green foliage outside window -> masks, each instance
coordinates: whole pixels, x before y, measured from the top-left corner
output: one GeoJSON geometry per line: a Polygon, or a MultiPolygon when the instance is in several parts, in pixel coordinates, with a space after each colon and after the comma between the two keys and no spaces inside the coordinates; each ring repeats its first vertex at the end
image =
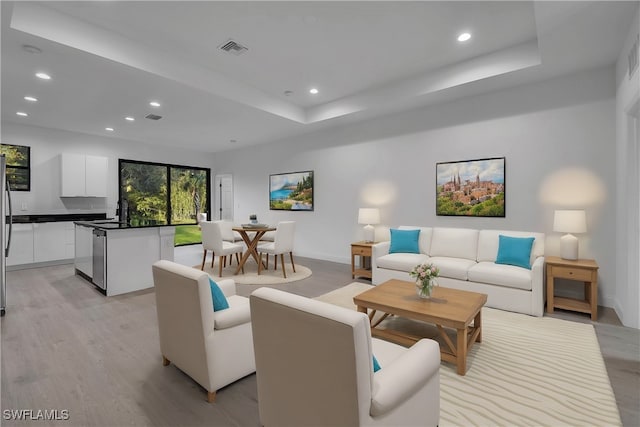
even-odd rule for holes
{"type": "Polygon", "coordinates": [[[207,192],[207,171],[188,168],[180,168],[172,167],[171,170],[171,224],[192,224],[196,221],[198,213],[203,212],[202,208],[203,198],[206,200],[207,192]]]}
{"type": "Polygon", "coordinates": [[[6,173],[9,184],[12,191],[30,191],[30,147],[24,146],[5,144],[0,144],[0,154],[5,155],[7,162],[6,173]]]}
{"type": "Polygon", "coordinates": [[[164,224],[179,225],[176,229],[176,245],[202,242],[197,222],[197,213],[206,213],[209,208],[208,194],[210,171],[208,169],[124,160],[120,160],[120,199],[127,198],[129,209],[129,220],[133,225],[156,224],[164,224]]]}

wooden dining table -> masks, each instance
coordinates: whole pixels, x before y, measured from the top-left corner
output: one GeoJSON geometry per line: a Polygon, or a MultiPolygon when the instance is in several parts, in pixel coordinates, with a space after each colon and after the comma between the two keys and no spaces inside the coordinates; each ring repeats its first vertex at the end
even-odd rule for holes
{"type": "Polygon", "coordinates": [[[257,250],[257,246],[260,240],[266,232],[275,231],[276,227],[264,226],[248,226],[250,227],[241,226],[239,227],[233,227],[232,230],[238,232],[243,240],[247,247],[234,274],[237,275],[243,268],[245,263],[251,255],[257,263],[261,262],[257,250]]]}

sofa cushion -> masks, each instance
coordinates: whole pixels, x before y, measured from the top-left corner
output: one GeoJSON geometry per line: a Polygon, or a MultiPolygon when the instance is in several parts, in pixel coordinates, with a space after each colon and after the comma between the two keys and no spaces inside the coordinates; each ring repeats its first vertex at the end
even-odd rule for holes
{"type": "Polygon", "coordinates": [[[398,229],[401,230],[416,230],[416,229],[420,230],[419,237],[419,247],[420,253],[427,254],[427,256],[430,252],[431,243],[432,235],[432,227],[404,226],[399,226],[398,229]]]}
{"type": "Polygon", "coordinates": [[[229,308],[228,302],[223,292],[215,281],[211,278],[209,278],[209,283],[212,297],[213,307],[214,311],[219,311],[224,310],[229,308]]]}
{"type": "Polygon", "coordinates": [[[429,261],[437,267],[440,271],[440,277],[444,277],[462,280],[468,280],[468,269],[477,263],[476,262],[468,259],[445,257],[431,257],[429,261]]]}
{"type": "Polygon", "coordinates": [[[243,296],[233,295],[228,298],[229,308],[225,310],[214,312],[214,328],[218,330],[223,329],[250,322],[251,317],[250,314],[250,308],[249,299],[243,296]]]}
{"type": "Polygon", "coordinates": [[[411,269],[420,264],[428,262],[429,257],[423,254],[399,253],[393,253],[377,258],[376,262],[378,267],[392,270],[405,271],[408,273],[411,269]]]}
{"type": "Polygon", "coordinates": [[[478,234],[478,230],[473,229],[455,228],[441,228],[435,227],[433,231],[431,243],[431,249],[429,255],[433,257],[443,257],[462,258],[475,261],[477,256],[478,234]]]}
{"type": "Polygon", "coordinates": [[[480,262],[470,268],[468,272],[468,277],[470,281],[526,290],[532,290],[532,274],[531,270],[515,266],[509,265],[496,264],[492,262],[480,262]]]}
{"type": "Polygon", "coordinates": [[[536,258],[544,255],[544,233],[515,231],[499,230],[479,230],[477,262],[485,261],[495,262],[497,255],[499,244],[499,235],[515,237],[535,237],[531,252],[530,263],[532,265],[536,258]]]}
{"type": "Polygon", "coordinates": [[[419,242],[419,236],[420,230],[407,230],[391,229],[390,232],[391,237],[389,253],[412,253],[416,254],[420,253],[419,242]]]}
{"type": "Polygon", "coordinates": [[[499,235],[499,244],[497,257],[495,262],[498,264],[512,265],[528,269],[531,269],[530,256],[533,243],[535,239],[534,237],[514,237],[499,235]]]}

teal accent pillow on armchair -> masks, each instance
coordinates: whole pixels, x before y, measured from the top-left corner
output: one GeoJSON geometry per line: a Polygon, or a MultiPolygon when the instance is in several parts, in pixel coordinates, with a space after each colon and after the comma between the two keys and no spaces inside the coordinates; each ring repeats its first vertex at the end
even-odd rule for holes
{"type": "Polygon", "coordinates": [[[373,365],[373,369],[374,373],[381,369],[381,367],[374,354],[372,357],[373,365]]]}
{"type": "Polygon", "coordinates": [[[497,256],[495,263],[500,264],[513,265],[528,269],[531,269],[530,258],[532,247],[535,237],[530,237],[522,238],[499,235],[499,246],[497,256]]]}
{"type": "Polygon", "coordinates": [[[418,254],[420,253],[419,246],[419,235],[420,231],[419,229],[413,230],[407,230],[391,229],[390,231],[391,237],[389,253],[413,253],[418,254]]]}
{"type": "Polygon", "coordinates": [[[220,311],[229,308],[228,302],[224,294],[216,282],[209,278],[210,287],[212,296],[213,304],[214,311],[220,311]]]}

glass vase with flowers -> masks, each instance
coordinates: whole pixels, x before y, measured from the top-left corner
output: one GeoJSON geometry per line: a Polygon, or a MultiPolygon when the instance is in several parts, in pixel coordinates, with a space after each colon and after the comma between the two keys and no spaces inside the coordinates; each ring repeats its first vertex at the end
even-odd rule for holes
{"type": "Polygon", "coordinates": [[[412,277],[416,279],[416,290],[419,297],[427,299],[431,298],[433,287],[438,285],[435,278],[439,276],[439,269],[432,264],[428,263],[424,264],[420,264],[414,267],[408,274],[412,277]]]}

